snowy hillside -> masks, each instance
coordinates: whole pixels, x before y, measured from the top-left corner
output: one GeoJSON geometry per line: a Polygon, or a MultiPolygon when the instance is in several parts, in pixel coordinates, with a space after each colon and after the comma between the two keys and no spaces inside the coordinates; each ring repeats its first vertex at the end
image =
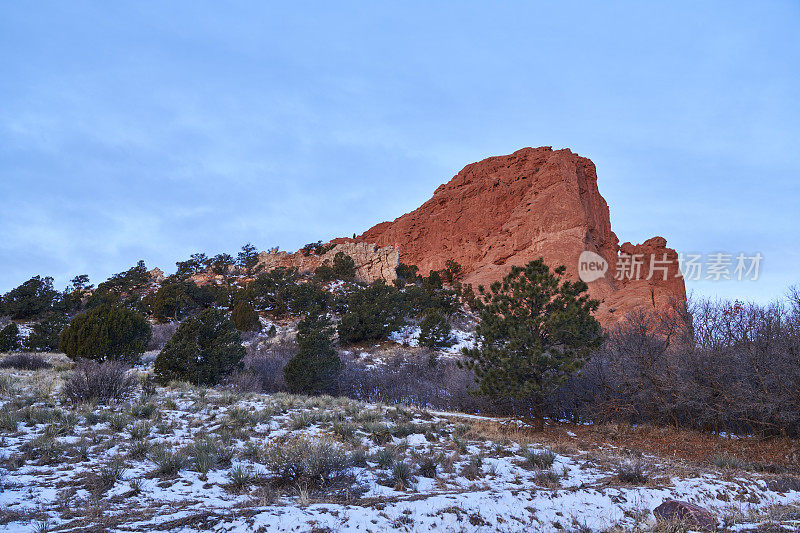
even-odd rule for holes
{"type": "Polygon", "coordinates": [[[0,531],[390,531],[635,531],[655,523],[651,510],[666,499],[688,500],[712,509],[720,525],[743,530],[768,521],[792,525],[797,515],[800,484],[795,478],[642,454],[606,443],[588,447],[565,424],[556,440],[507,420],[362,403],[342,398],[247,394],[177,384],[109,406],[70,406],[55,399],[66,365],[55,356],[55,369],[35,371],[3,371],[0,427],[3,445],[0,531]]]}

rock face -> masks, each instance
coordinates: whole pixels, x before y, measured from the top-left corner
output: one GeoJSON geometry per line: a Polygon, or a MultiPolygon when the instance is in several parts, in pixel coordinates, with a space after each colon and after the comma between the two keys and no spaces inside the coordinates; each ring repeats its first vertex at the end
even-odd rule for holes
{"type": "Polygon", "coordinates": [[[550,267],[566,265],[568,278],[578,279],[579,258],[584,251],[595,252],[607,265],[607,272],[589,284],[590,295],[602,302],[597,318],[607,326],[635,308],[664,309],[672,298],[685,299],[684,283],[679,271],[676,252],[666,247],[666,239],[654,237],[639,245],[626,243],[621,246],[611,227],[608,205],[598,191],[595,166],[591,161],[566,149],[555,151],[548,147],[522,149],[509,155],[493,157],[468,165],[447,183],[436,189],[432,198],[419,208],[393,221],[378,224],[354,240],[360,243],[373,243],[398,250],[402,263],[418,265],[421,273],[443,268],[449,258],[463,265],[464,283],[488,285],[506,275],[512,265],[522,265],[541,256],[550,267]],[[638,280],[634,268],[623,267],[640,263],[638,280]],[[628,261],[627,254],[636,255],[633,261],[628,261]],[[648,280],[651,266],[656,268],[648,280]]]}
{"type": "Polygon", "coordinates": [[[266,271],[279,267],[295,267],[302,272],[312,272],[327,260],[332,264],[335,255],[340,251],[353,258],[356,266],[356,277],[357,281],[371,282],[381,278],[390,281],[396,278],[395,270],[399,263],[399,252],[395,247],[391,246],[380,247],[373,243],[361,242],[355,242],[345,239],[336,239],[330,243],[335,245],[332,249],[321,255],[311,254],[307,256],[300,252],[291,253],[285,252],[260,252],[259,257],[259,264],[263,266],[266,271]]]}
{"type": "Polygon", "coordinates": [[[156,283],[161,283],[165,280],[165,276],[162,270],[156,267],[147,272],[151,280],[156,283]]]}

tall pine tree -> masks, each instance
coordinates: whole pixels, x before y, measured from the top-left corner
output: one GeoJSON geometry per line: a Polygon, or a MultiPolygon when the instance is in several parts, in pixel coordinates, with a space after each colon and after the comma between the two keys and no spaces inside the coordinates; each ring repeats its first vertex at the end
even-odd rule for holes
{"type": "Polygon", "coordinates": [[[333,328],[325,315],[319,312],[312,311],[299,322],[297,338],[299,349],[297,354],[289,361],[284,369],[284,376],[290,392],[297,393],[314,394],[327,393],[332,394],[336,392],[338,387],[338,381],[343,365],[333,344],[333,328]]]}
{"type": "Polygon", "coordinates": [[[477,302],[480,322],[476,329],[477,347],[463,350],[467,360],[465,366],[475,372],[479,393],[495,399],[511,399],[529,402],[533,416],[541,422],[544,413],[545,401],[570,375],[582,368],[587,357],[602,344],[602,329],[593,315],[600,303],[595,300],[591,300],[586,293],[588,286],[582,282],[561,281],[566,268],[560,265],[552,272],[541,258],[529,263],[524,267],[514,266],[502,282],[495,282],[488,293],[482,291],[483,300],[477,302]]]}

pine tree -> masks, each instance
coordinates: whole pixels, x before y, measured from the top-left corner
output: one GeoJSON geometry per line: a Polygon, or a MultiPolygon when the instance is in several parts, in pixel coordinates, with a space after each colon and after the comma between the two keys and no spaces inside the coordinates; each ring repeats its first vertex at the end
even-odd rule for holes
{"type": "Polygon", "coordinates": [[[246,332],[260,330],[261,325],[258,313],[255,310],[252,305],[245,301],[239,301],[232,311],[231,318],[237,330],[241,332],[246,332]]]}
{"type": "Polygon", "coordinates": [[[455,261],[451,259],[446,261],[444,269],[440,271],[441,278],[448,283],[452,283],[458,279],[461,275],[462,269],[461,265],[455,261]]]}
{"type": "Polygon", "coordinates": [[[147,306],[150,315],[160,323],[165,323],[171,321],[177,321],[185,317],[193,309],[192,301],[187,290],[187,285],[195,285],[190,282],[166,282],[161,285],[157,291],[148,295],[143,299],[143,303],[147,306]]]}
{"type": "Polygon", "coordinates": [[[89,290],[94,286],[89,283],[89,276],[86,274],[80,274],[82,275],[77,275],[70,281],[72,291],[77,291],[82,295],[85,290],[89,290]]]}
{"type": "Polygon", "coordinates": [[[346,310],[338,326],[338,333],[340,342],[347,343],[354,343],[364,341],[386,339],[390,333],[400,328],[404,321],[406,313],[406,306],[403,300],[403,295],[396,287],[387,285],[381,280],[377,280],[370,285],[355,291],[347,297],[346,310]]]}
{"type": "Polygon", "coordinates": [[[151,336],[151,327],[143,315],[125,308],[105,304],[75,316],[60,334],[59,349],[72,359],[115,360],[126,362],[135,362],[144,351],[151,336]]]}
{"type": "Polygon", "coordinates": [[[332,294],[320,287],[315,283],[294,283],[290,288],[289,292],[288,311],[293,315],[299,316],[313,311],[322,312],[328,308],[332,298],[332,294]]]}
{"type": "Polygon", "coordinates": [[[249,242],[242,246],[241,250],[238,254],[236,264],[244,270],[247,275],[251,275],[258,263],[259,260],[258,249],[249,242]]]}
{"type": "Polygon", "coordinates": [[[352,257],[342,252],[337,252],[334,257],[333,262],[333,273],[336,279],[347,281],[351,281],[355,278],[356,270],[356,266],[352,257]]]}
{"type": "Polygon", "coordinates": [[[151,315],[159,322],[178,321],[206,307],[213,305],[218,287],[211,285],[200,286],[190,281],[165,281],[157,291],[146,296],[142,301],[151,315]]]}
{"type": "Polygon", "coordinates": [[[552,273],[541,258],[529,263],[524,267],[514,266],[502,282],[495,282],[488,293],[483,293],[485,301],[477,301],[480,320],[476,333],[478,343],[476,347],[463,350],[468,359],[465,365],[475,373],[479,393],[495,399],[512,399],[529,401],[534,416],[541,421],[546,399],[573,373],[580,369],[591,352],[602,344],[602,332],[599,324],[592,314],[600,303],[588,298],[586,283],[562,281],[566,267],[560,265],[552,273]]]}
{"type": "Polygon", "coordinates": [[[447,316],[437,308],[431,308],[426,313],[420,325],[419,345],[434,349],[452,346],[454,342],[451,336],[451,327],[447,316]]]}
{"type": "Polygon", "coordinates": [[[257,278],[248,284],[243,297],[253,304],[256,309],[269,312],[276,317],[281,317],[289,313],[299,276],[297,267],[277,267],[265,273],[260,274],[257,278]]]}
{"type": "Polygon", "coordinates": [[[413,283],[421,279],[418,272],[418,267],[415,265],[407,265],[401,262],[400,262],[395,270],[398,280],[401,280],[401,285],[405,285],[407,283],[413,283]]]}
{"type": "Polygon", "coordinates": [[[196,253],[191,255],[189,259],[185,261],[180,261],[176,262],[177,271],[176,272],[175,277],[181,280],[185,280],[194,275],[202,272],[210,266],[212,262],[205,253],[196,253]]]}
{"type": "Polygon", "coordinates": [[[127,307],[131,309],[139,309],[141,296],[146,292],[151,282],[151,278],[144,261],[140,260],[137,264],[126,271],[116,274],[98,285],[89,298],[86,305],[91,308],[107,305],[127,307]]]}
{"type": "Polygon", "coordinates": [[[182,380],[201,385],[214,385],[240,365],[241,361],[245,354],[245,350],[241,343],[241,339],[232,321],[228,319],[223,311],[211,308],[202,311],[198,316],[184,320],[156,358],[154,368],[158,380],[163,383],[173,380],[182,380]]]}
{"type": "Polygon", "coordinates": [[[8,315],[15,319],[36,319],[52,310],[54,302],[58,299],[59,293],[53,287],[53,277],[35,276],[7,293],[2,299],[3,309],[0,309],[0,314],[8,315]]]}
{"type": "Polygon", "coordinates": [[[342,252],[337,252],[334,257],[332,265],[327,258],[315,271],[315,280],[325,283],[334,280],[353,281],[356,274],[356,266],[352,257],[342,252]]]}
{"type": "Polygon", "coordinates": [[[32,327],[31,333],[25,341],[25,349],[31,351],[53,351],[58,349],[60,337],[60,334],[69,322],[69,318],[65,314],[53,312],[48,315],[32,327]]]}
{"type": "Polygon", "coordinates": [[[284,369],[284,376],[290,392],[310,394],[329,393],[336,393],[338,380],[343,364],[336,351],[333,344],[333,329],[327,317],[318,312],[311,312],[299,322],[297,340],[299,348],[298,352],[288,363],[284,369]]]}
{"type": "Polygon", "coordinates": [[[234,261],[233,257],[229,254],[225,253],[220,253],[210,259],[211,268],[213,273],[219,275],[225,275],[229,273],[230,268],[234,265],[234,261]]]}
{"type": "Polygon", "coordinates": [[[21,344],[18,326],[13,322],[11,322],[0,331],[0,352],[9,352],[18,350],[21,348],[21,344]]]}

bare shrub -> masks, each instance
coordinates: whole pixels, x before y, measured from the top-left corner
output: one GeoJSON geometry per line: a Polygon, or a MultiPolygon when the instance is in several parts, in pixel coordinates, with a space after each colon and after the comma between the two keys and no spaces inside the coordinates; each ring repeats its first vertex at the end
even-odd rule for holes
{"type": "MultiPolygon", "coordinates": [[[[472,372],[458,367],[456,360],[442,358],[433,366],[425,353],[398,353],[387,362],[376,366],[368,365],[354,356],[342,352],[340,356],[345,364],[339,378],[338,389],[340,395],[363,401],[380,402],[391,404],[402,404],[425,408],[502,414],[524,412],[525,408],[521,402],[492,402],[469,393],[474,384],[474,376],[472,372]]],[[[227,385],[239,391],[272,393],[288,391],[282,370],[298,350],[295,341],[282,338],[270,344],[249,345],[243,363],[243,370],[230,376],[227,385]]]]}
{"type": "Polygon", "coordinates": [[[224,386],[238,392],[261,392],[264,389],[261,377],[251,371],[247,370],[244,371],[236,370],[224,380],[224,386]]]}
{"type": "Polygon", "coordinates": [[[147,347],[147,351],[157,350],[161,350],[172,337],[177,329],[179,324],[178,322],[170,322],[168,323],[152,325],[152,335],[147,347]]]}
{"type": "Polygon", "coordinates": [[[701,300],[661,313],[634,313],[609,334],[603,348],[593,356],[581,374],[572,378],[552,399],[551,410],[554,416],[601,421],[665,424],[721,432],[800,436],[800,368],[796,357],[800,350],[800,304],[790,296],[788,302],[759,305],[749,303],[701,300]]]}
{"type": "Polygon", "coordinates": [[[137,383],[136,378],[129,372],[129,368],[123,364],[115,361],[109,361],[98,363],[93,361],[83,360],[69,374],[62,389],[62,396],[67,400],[75,403],[96,401],[101,403],[120,399],[134,390],[137,383]]]}
{"type": "Polygon", "coordinates": [[[36,370],[50,368],[52,365],[41,356],[33,353],[22,352],[10,355],[4,358],[0,363],[0,368],[12,368],[22,370],[36,370]]]}
{"type": "MultiPolygon", "coordinates": [[[[427,353],[421,352],[396,353],[388,362],[375,366],[368,365],[353,355],[342,352],[340,356],[345,365],[339,379],[338,388],[340,395],[363,401],[403,404],[424,408],[498,414],[526,414],[528,409],[524,402],[517,401],[493,402],[469,393],[475,384],[473,372],[458,367],[456,360],[451,358],[440,358],[433,366],[427,353]]],[[[227,383],[231,388],[246,392],[262,392],[271,393],[288,391],[282,370],[297,351],[297,343],[285,336],[279,336],[270,343],[253,343],[247,347],[247,353],[243,361],[243,370],[230,376],[227,383]]]]}
{"type": "MultiPolygon", "coordinates": [[[[244,373],[255,376],[261,392],[273,393],[288,390],[284,377],[283,369],[291,358],[297,353],[297,346],[294,341],[283,339],[281,341],[264,346],[255,346],[254,343],[247,347],[247,352],[243,360],[244,373]]],[[[256,382],[252,378],[239,375],[232,379],[247,387],[246,391],[253,391],[256,382]]]]}
{"type": "Polygon", "coordinates": [[[494,405],[486,399],[468,393],[474,384],[474,377],[471,371],[459,368],[455,360],[441,358],[435,366],[429,365],[427,355],[412,355],[407,353],[395,357],[387,363],[370,367],[352,357],[344,357],[345,367],[340,377],[339,391],[343,395],[363,401],[410,405],[423,408],[460,411],[465,412],[495,412],[502,406],[494,405]]]}

